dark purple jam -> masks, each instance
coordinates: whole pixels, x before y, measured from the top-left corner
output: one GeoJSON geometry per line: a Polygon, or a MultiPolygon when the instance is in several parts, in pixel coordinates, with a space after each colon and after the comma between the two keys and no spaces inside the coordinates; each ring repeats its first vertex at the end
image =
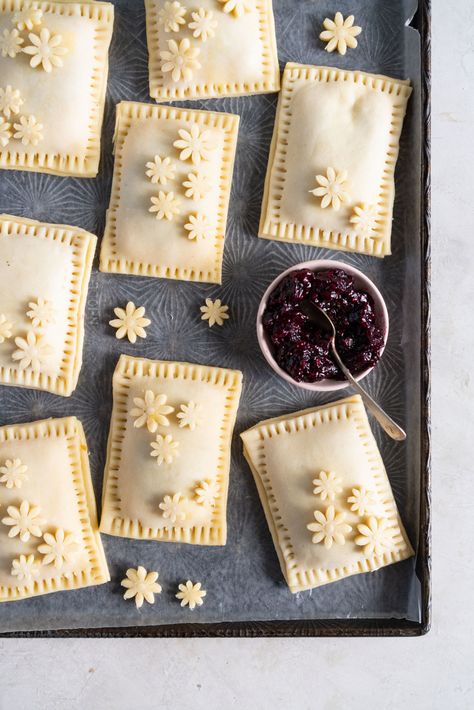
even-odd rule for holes
{"type": "Polygon", "coordinates": [[[336,345],[343,362],[353,374],[357,375],[378,362],[384,345],[384,334],[378,326],[373,299],[367,292],[355,287],[353,277],[342,269],[335,269],[318,272],[302,269],[291,273],[282,280],[270,295],[263,317],[263,325],[273,346],[273,354],[277,364],[296,381],[315,382],[325,379],[345,379],[332,359],[330,352],[330,334],[317,326],[301,308],[303,302],[309,300],[324,310],[332,319],[336,328],[336,345]]]}

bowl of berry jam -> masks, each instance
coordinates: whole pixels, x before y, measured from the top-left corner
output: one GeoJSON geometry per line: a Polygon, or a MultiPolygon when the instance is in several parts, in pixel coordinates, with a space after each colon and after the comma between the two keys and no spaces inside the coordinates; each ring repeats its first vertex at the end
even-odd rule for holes
{"type": "Polygon", "coordinates": [[[330,260],[317,260],[299,264],[283,272],[269,287],[262,298],[257,317],[257,335],[262,352],[270,366],[285,380],[305,389],[316,391],[329,391],[341,389],[349,384],[331,356],[330,333],[311,317],[311,309],[307,304],[312,303],[326,312],[334,323],[336,330],[336,347],[343,362],[357,380],[364,378],[378,363],[385,347],[389,328],[388,312],[383,297],[373,282],[357,269],[342,262],[330,260]]]}

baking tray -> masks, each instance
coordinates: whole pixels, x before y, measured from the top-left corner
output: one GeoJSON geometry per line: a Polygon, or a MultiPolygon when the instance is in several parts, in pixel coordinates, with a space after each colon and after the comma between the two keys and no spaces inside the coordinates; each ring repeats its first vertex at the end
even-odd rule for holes
{"type": "MultiPolygon", "coordinates": [[[[416,14],[416,0],[339,0],[338,7],[345,15],[352,11],[364,29],[359,48],[343,57],[327,54],[317,38],[323,18],[335,14],[331,0],[274,0],[280,65],[293,61],[360,69],[412,79],[414,86],[401,144],[394,218],[394,254],[383,260],[302,246],[265,242],[256,238],[265,171],[278,95],[191,102],[194,107],[242,114],[226,244],[222,287],[100,274],[95,266],[87,306],[85,360],[78,388],[70,400],[30,390],[0,388],[0,425],[75,414],[83,421],[88,439],[96,496],[100,498],[111,401],[111,376],[120,351],[152,358],[182,359],[239,368],[244,372],[245,386],[234,439],[229,502],[229,542],[223,549],[127,540],[103,536],[113,582],[108,585],[0,605],[0,636],[221,636],[419,636],[430,628],[430,293],[430,0],[421,0],[416,14]],[[312,258],[336,258],[361,268],[380,285],[389,305],[392,329],[384,360],[365,381],[369,389],[410,432],[407,445],[394,444],[374,428],[402,516],[416,550],[416,558],[364,575],[360,575],[311,591],[292,596],[284,584],[251,475],[244,462],[238,433],[261,419],[337,398],[312,394],[286,385],[272,374],[259,353],[253,323],[259,299],[269,282],[288,265],[312,258]],[[141,563],[158,570],[167,590],[155,605],[138,614],[133,604],[122,602],[119,582],[125,568],[141,563]],[[146,307],[153,320],[147,340],[136,346],[117,342],[107,324],[114,307],[130,298],[146,307]],[[172,599],[176,582],[187,576],[200,578],[209,592],[204,606],[192,617],[172,599]],[[207,296],[220,297],[231,306],[232,319],[218,333],[199,322],[199,306],[207,296]]],[[[122,99],[149,101],[143,0],[116,0],[116,21],[113,41],[100,175],[93,181],[5,171],[0,172],[0,211],[52,222],[75,224],[102,235],[114,164],[111,149],[115,104],[122,99]]]]}

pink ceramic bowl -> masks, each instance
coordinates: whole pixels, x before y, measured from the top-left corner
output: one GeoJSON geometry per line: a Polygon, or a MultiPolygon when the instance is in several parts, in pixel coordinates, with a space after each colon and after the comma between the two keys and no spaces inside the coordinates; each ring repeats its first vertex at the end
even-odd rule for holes
{"type": "MultiPolygon", "coordinates": [[[[389,318],[385,302],[380,292],[373,282],[359,270],[343,262],[332,260],[315,260],[297,264],[280,274],[268,287],[261,301],[257,316],[257,335],[259,344],[263,354],[268,363],[275,372],[286,381],[304,389],[317,392],[326,392],[339,390],[348,387],[347,381],[325,379],[315,383],[297,382],[292,377],[279,367],[272,354],[273,348],[263,327],[262,320],[269,296],[283,278],[293,271],[303,269],[308,269],[316,272],[331,269],[341,269],[352,275],[356,286],[368,292],[373,298],[378,319],[378,325],[384,334],[384,349],[387,341],[389,329],[389,318]]],[[[361,380],[370,373],[374,365],[358,375],[356,379],[361,380]]]]}

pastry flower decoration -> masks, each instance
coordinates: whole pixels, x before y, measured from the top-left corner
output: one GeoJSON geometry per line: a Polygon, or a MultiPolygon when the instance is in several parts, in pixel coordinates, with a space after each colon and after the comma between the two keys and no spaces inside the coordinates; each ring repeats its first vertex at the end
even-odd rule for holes
{"type": "Polygon", "coordinates": [[[161,509],[163,517],[168,520],[173,524],[184,521],[186,517],[186,512],[184,509],[185,500],[181,493],[178,492],[172,496],[165,495],[163,501],[159,504],[159,508],[161,509]]]}
{"type": "Polygon", "coordinates": [[[354,225],[356,233],[364,237],[374,237],[374,231],[376,227],[376,220],[378,215],[376,206],[363,203],[359,206],[355,205],[354,210],[349,222],[354,225]]]}
{"type": "Polygon", "coordinates": [[[117,329],[116,338],[121,339],[126,336],[133,345],[136,341],[137,337],[146,338],[146,333],[145,328],[151,324],[151,321],[145,317],[145,307],[135,307],[134,302],[128,302],[125,309],[117,307],[113,310],[117,318],[109,321],[109,325],[117,329]]]}
{"type": "Polygon", "coordinates": [[[367,524],[358,524],[357,528],[360,535],[355,538],[355,543],[360,546],[364,546],[364,552],[366,556],[370,557],[374,555],[379,556],[392,547],[395,530],[392,526],[389,520],[385,518],[379,519],[371,515],[368,520],[367,524]]]}
{"type": "Polygon", "coordinates": [[[0,147],[6,147],[10,140],[12,136],[11,128],[11,124],[6,121],[1,115],[0,118],[0,147]]]}
{"type": "Polygon", "coordinates": [[[199,416],[202,410],[202,406],[191,400],[186,404],[181,404],[180,409],[181,411],[176,414],[179,421],[179,428],[188,428],[193,431],[202,424],[202,420],[199,416]]]}
{"type": "Polygon", "coordinates": [[[0,53],[2,57],[7,58],[5,57],[15,58],[18,53],[22,50],[21,46],[24,41],[22,37],[20,37],[18,29],[11,29],[13,30],[4,29],[2,34],[0,34],[0,53]]]}
{"type": "MultiPolygon", "coordinates": [[[[10,322],[4,314],[0,314],[0,345],[12,336],[13,323],[10,322]]],[[[1,123],[0,126],[1,128],[1,123]]]]}
{"type": "Polygon", "coordinates": [[[33,554],[27,555],[21,554],[20,557],[12,561],[11,576],[16,577],[18,581],[26,584],[30,584],[34,581],[34,577],[38,576],[40,571],[39,564],[36,560],[33,554]]]}
{"type": "Polygon", "coordinates": [[[335,473],[331,471],[329,472],[321,471],[319,477],[319,478],[313,480],[314,490],[313,488],[313,493],[320,496],[323,501],[327,500],[334,501],[336,495],[342,491],[341,480],[335,473]]]}
{"type": "Polygon", "coordinates": [[[156,219],[160,220],[165,219],[169,221],[173,220],[175,215],[179,213],[179,201],[175,197],[173,192],[166,193],[163,191],[159,191],[158,196],[152,196],[151,201],[152,205],[149,209],[149,213],[156,213],[156,219]]]}
{"type": "Polygon", "coordinates": [[[173,143],[173,146],[180,150],[180,160],[185,161],[190,158],[193,164],[199,164],[203,160],[209,160],[215,147],[211,140],[211,134],[209,130],[205,129],[201,130],[197,124],[193,123],[189,130],[181,129],[178,131],[180,138],[173,143]]]}
{"type": "Polygon", "coordinates": [[[14,13],[12,18],[12,22],[20,31],[27,30],[32,30],[37,25],[41,24],[43,16],[43,11],[34,6],[27,6],[14,13]]]}
{"type": "Polygon", "coordinates": [[[158,16],[160,25],[161,24],[165,32],[178,32],[181,28],[179,27],[185,24],[185,19],[186,9],[176,0],[173,2],[167,1],[159,12],[158,16]]]}
{"type": "Polygon", "coordinates": [[[151,442],[152,451],[150,453],[152,457],[156,457],[157,466],[161,466],[163,463],[170,464],[179,456],[179,442],[174,440],[170,434],[165,435],[165,436],[158,434],[155,442],[151,442]]]}
{"type": "Polygon", "coordinates": [[[171,72],[171,77],[174,82],[178,82],[182,79],[187,81],[191,79],[193,75],[193,71],[201,68],[201,64],[197,59],[200,53],[200,49],[196,47],[192,47],[189,38],[184,38],[179,43],[174,40],[168,40],[168,49],[160,51],[160,56],[162,60],[161,69],[163,73],[167,73],[171,72]]]}
{"type": "Polygon", "coordinates": [[[195,200],[201,200],[207,195],[211,188],[211,185],[208,177],[202,173],[196,172],[190,172],[187,176],[187,180],[183,182],[183,187],[187,188],[184,195],[188,198],[195,200]]]}
{"type": "Polygon", "coordinates": [[[164,185],[174,179],[176,167],[169,157],[162,158],[158,155],[156,155],[153,161],[147,162],[146,165],[147,170],[146,174],[154,185],[158,183],[164,185]]]}
{"type": "Polygon", "coordinates": [[[19,362],[19,366],[20,370],[24,370],[30,368],[35,372],[40,372],[42,367],[47,359],[53,351],[50,345],[46,343],[42,334],[30,329],[27,333],[26,338],[18,337],[15,338],[15,343],[18,349],[12,353],[12,359],[19,362]]]}
{"type": "Polygon", "coordinates": [[[213,227],[205,215],[197,214],[188,216],[189,221],[183,226],[188,232],[188,239],[196,242],[210,238],[213,232],[213,227]]]}
{"type": "Polygon", "coordinates": [[[356,37],[362,32],[362,28],[358,26],[354,26],[354,16],[350,15],[345,20],[341,12],[337,12],[333,20],[326,18],[323,23],[325,30],[320,35],[320,39],[327,43],[326,51],[330,53],[337,49],[340,55],[345,55],[348,48],[356,48],[358,44],[356,37]]]}
{"type": "Polygon", "coordinates": [[[250,0],[218,0],[224,5],[223,9],[224,13],[233,14],[237,17],[241,16],[248,12],[252,11],[253,6],[253,2],[250,0]]]}
{"type": "Polygon", "coordinates": [[[28,35],[31,45],[24,47],[23,52],[31,56],[30,63],[31,68],[35,68],[41,65],[44,71],[48,73],[52,72],[53,68],[62,67],[64,62],[62,58],[69,50],[62,45],[62,36],[58,34],[54,35],[46,28],[43,27],[40,31],[39,35],[32,33],[28,35]]]}
{"type": "Polygon", "coordinates": [[[167,415],[174,411],[174,407],[167,405],[167,397],[164,393],[155,395],[152,390],[146,390],[143,398],[134,398],[133,402],[135,406],[131,411],[131,417],[137,417],[134,423],[134,428],[140,428],[146,425],[147,428],[150,433],[155,433],[159,425],[168,427],[170,423],[167,415]]]}
{"type": "Polygon", "coordinates": [[[43,555],[42,564],[45,565],[53,564],[56,569],[60,570],[67,563],[71,561],[79,550],[79,546],[72,534],[60,528],[53,534],[49,533],[45,533],[43,537],[44,543],[38,546],[38,551],[43,555]]]}
{"type": "Polygon", "coordinates": [[[211,299],[207,298],[204,306],[200,306],[201,316],[201,320],[207,320],[210,328],[216,324],[220,326],[224,325],[224,320],[230,317],[227,311],[229,307],[226,305],[222,305],[221,300],[217,298],[214,302],[211,299]]]}
{"type": "Polygon", "coordinates": [[[345,544],[345,536],[352,531],[352,527],[345,522],[347,515],[343,512],[336,513],[334,506],[330,505],[326,510],[325,514],[320,511],[314,511],[314,517],[316,522],[308,524],[306,528],[315,534],[312,537],[312,543],[318,543],[323,542],[326,549],[330,550],[334,543],[341,545],[345,544]]]}
{"type": "Polygon", "coordinates": [[[36,146],[43,138],[42,130],[44,125],[38,122],[35,116],[30,115],[28,116],[21,116],[18,123],[14,124],[15,133],[14,134],[14,138],[21,141],[23,145],[27,146],[31,145],[36,146]]]}
{"type": "Polygon", "coordinates": [[[215,37],[215,29],[218,23],[214,18],[213,12],[201,8],[196,12],[192,12],[192,22],[189,23],[189,29],[193,30],[193,37],[205,41],[210,37],[215,37]]]}
{"type": "Polygon", "coordinates": [[[211,481],[207,480],[199,483],[196,487],[195,492],[196,502],[201,505],[212,507],[214,506],[220,490],[219,484],[215,481],[211,481]]]}
{"type": "Polygon", "coordinates": [[[362,486],[352,489],[352,495],[347,499],[347,503],[351,505],[351,511],[355,512],[361,516],[364,516],[372,512],[377,502],[373,493],[362,486]]]}
{"type": "Polygon", "coordinates": [[[34,327],[43,327],[51,323],[54,323],[54,309],[52,303],[42,298],[38,298],[35,302],[30,302],[28,305],[30,310],[26,313],[27,317],[31,319],[34,327]]]}
{"type": "Polygon", "coordinates": [[[327,176],[321,175],[317,175],[316,180],[318,187],[310,191],[314,196],[322,198],[321,205],[323,209],[330,206],[337,211],[340,209],[341,203],[348,202],[349,196],[345,190],[345,186],[347,181],[347,171],[337,171],[331,167],[327,167],[327,176]]]}
{"type": "Polygon", "coordinates": [[[0,467],[0,483],[3,483],[8,489],[17,488],[19,489],[28,478],[26,474],[28,467],[22,463],[22,461],[18,458],[12,459],[14,460],[8,459],[5,461],[4,465],[0,467]]]}
{"type": "Polygon", "coordinates": [[[199,582],[195,584],[189,580],[184,584],[179,584],[179,590],[175,597],[181,601],[181,606],[183,607],[188,605],[190,610],[194,610],[196,606],[201,606],[203,603],[203,599],[206,595],[207,592],[201,588],[203,586],[199,582]]]}
{"type": "Polygon", "coordinates": [[[149,572],[141,565],[137,569],[131,568],[126,571],[126,578],[121,581],[121,586],[127,589],[123,597],[126,600],[134,598],[137,609],[141,608],[145,600],[152,605],[155,601],[155,594],[160,594],[162,590],[161,586],[157,581],[159,574],[156,572],[149,572]]]}
{"type": "Polygon", "coordinates": [[[8,119],[13,115],[18,114],[23,103],[24,103],[19,90],[13,89],[11,85],[7,85],[6,88],[0,88],[0,112],[8,119]]]}
{"type": "Polygon", "coordinates": [[[8,506],[7,510],[8,516],[2,519],[3,524],[10,527],[8,537],[11,538],[18,536],[22,542],[28,542],[31,536],[37,537],[41,537],[43,533],[41,529],[46,522],[40,515],[40,508],[31,504],[27,501],[23,500],[19,507],[12,506],[8,506]]]}

